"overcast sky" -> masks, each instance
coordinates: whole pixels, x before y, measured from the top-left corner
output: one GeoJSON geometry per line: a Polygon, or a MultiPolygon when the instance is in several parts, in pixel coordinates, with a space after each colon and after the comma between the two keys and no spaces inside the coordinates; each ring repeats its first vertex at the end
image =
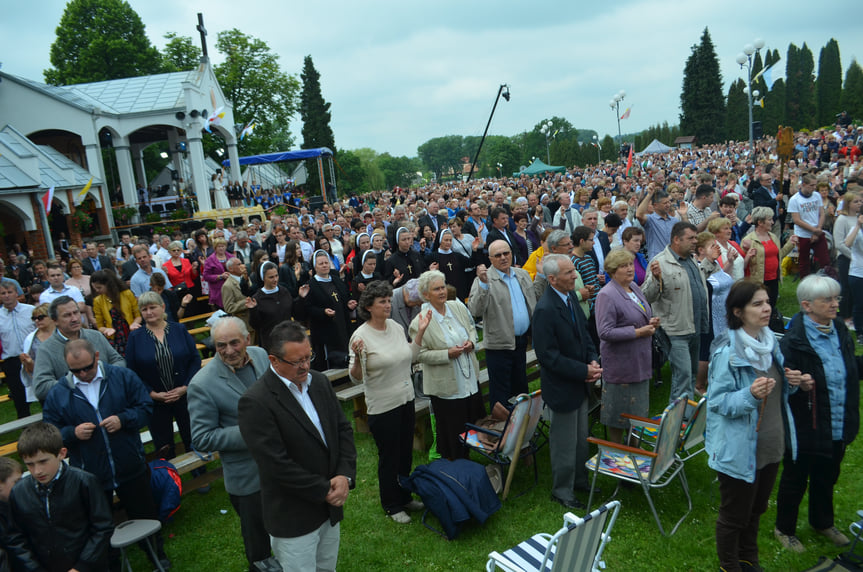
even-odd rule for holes
{"type": "MultiPolygon", "coordinates": [[[[810,45],[817,65],[820,48],[833,36],[839,43],[844,74],[852,58],[863,59],[863,39],[856,19],[839,14],[854,10],[853,2],[822,9],[810,1],[756,2],[749,0],[728,0],[723,2],[656,0],[621,0],[612,3],[564,1],[528,2],[505,0],[434,1],[331,0],[327,2],[288,3],[276,0],[209,1],[129,0],[142,19],[152,42],[161,49],[168,31],[197,38],[196,12],[203,11],[213,58],[218,63],[214,47],[217,32],[235,27],[266,42],[279,55],[283,70],[300,76],[304,55],[310,54],[320,74],[323,97],[332,104],[332,125],[339,148],[367,147],[397,155],[415,156],[418,145],[433,137],[451,134],[482,135],[500,83],[511,85],[512,102],[500,101],[489,134],[514,135],[553,115],[564,117],[577,127],[617,135],[616,116],[607,103],[622,88],[627,94],[620,111],[632,105],[631,118],[621,122],[623,133],[638,131],[663,121],[678,122],[682,71],[692,45],[698,43],[704,26],[708,26],[719,58],[726,92],[731,81],[744,75],[734,60],[745,44],[760,36],[784,58],[789,42],[810,45]]],[[[0,22],[0,58],[4,72],[43,81],[42,71],[49,66],[49,50],[66,3],[61,0],[39,0],[35,2],[5,1],[0,22]]],[[[299,142],[299,117],[290,125],[299,142]]]]}

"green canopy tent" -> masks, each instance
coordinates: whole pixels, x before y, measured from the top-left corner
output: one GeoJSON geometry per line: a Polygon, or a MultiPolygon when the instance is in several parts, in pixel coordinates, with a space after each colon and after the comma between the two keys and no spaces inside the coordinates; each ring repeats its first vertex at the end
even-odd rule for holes
{"type": "Polygon", "coordinates": [[[517,176],[522,174],[531,175],[536,175],[548,172],[565,173],[567,169],[563,166],[552,166],[543,162],[539,159],[535,159],[533,163],[528,167],[521,171],[512,175],[517,176]]]}

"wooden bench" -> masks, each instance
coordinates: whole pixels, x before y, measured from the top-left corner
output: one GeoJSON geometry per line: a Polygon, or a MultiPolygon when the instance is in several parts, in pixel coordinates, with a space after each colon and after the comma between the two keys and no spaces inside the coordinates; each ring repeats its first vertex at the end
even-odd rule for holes
{"type": "MultiPolygon", "coordinates": [[[[352,384],[339,389],[336,392],[338,399],[343,402],[352,402],[354,419],[356,431],[362,433],[369,433],[368,420],[368,415],[364,391],[364,384],[352,384]]],[[[422,451],[426,449],[426,438],[429,427],[424,418],[430,411],[430,400],[426,398],[417,398],[415,402],[415,412],[417,420],[414,437],[414,449],[422,451]]],[[[478,383],[480,391],[486,390],[489,380],[488,369],[481,363],[481,369],[478,376],[478,383]]],[[[535,350],[531,349],[526,352],[526,366],[529,370],[538,364],[535,350]]],[[[533,381],[539,377],[539,371],[536,369],[528,374],[528,381],[533,381]]],[[[484,348],[482,341],[477,345],[476,352],[484,348]]]]}
{"type": "MultiPolygon", "coordinates": [[[[2,435],[22,430],[29,426],[42,421],[43,415],[41,412],[26,417],[5,423],[0,426],[0,435],[2,435]]],[[[17,452],[17,440],[15,442],[0,446],[0,456],[7,456],[17,452]]]]}

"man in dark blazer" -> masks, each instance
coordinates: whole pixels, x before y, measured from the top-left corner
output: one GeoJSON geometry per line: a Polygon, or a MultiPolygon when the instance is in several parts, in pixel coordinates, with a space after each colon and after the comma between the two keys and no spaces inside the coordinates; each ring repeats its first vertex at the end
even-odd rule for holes
{"type": "Polygon", "coordinates": [[[518,267],[522,267],[527,260],[521,260],[518,254],[518,249],[515,248],[515,239],[513,234],[509,228],[509,216],[504,208],[500,207],[495,207],[491,212],[490,216],[492,224],[487,236],[486,249],[496,240],[505,240],[510,247],[513,256],[512,265],[518,267]]]}
{"type": "Polygon", "coordinates": [[[585,465],[589,455],[587,439],[589,432],[588,397],[590,386],[601,377],[602,370],[597,362],[598,354],[589,334],[584,316],[572,294],[577,272],[566,255],[549,254],[544,257],[542,269],[550,285],[537,303],[533,317],[533,342],[540,367],[543,399],[550,411],[551,427],[549,437],[553,481],[551,499],[569,509],[584,509],[584,505],[574,496],[574,490],[589,491],[588,475],[585,465]]]}
{"type": "Polygon", "coordinates": [[[279,569],[271,557],[270,540],[264,524],[258,468],[248,449],[238,426],[238,402],[247,389],[269,370],[266,350],[249,344],[249,336],[245,324],[237,317],[224,317],[211,329],[217,355],[194,375],[188,387],[188,403],[193,446],[202,451],[218,451],[222,462],[225,487],[232,505],[239,516],[245,551],[250,570],[279,569]]]}
{"type": "Polygon", "coordinates": [[[437,201],[433,199],[429,201],[427,208],[427,213],[418,219],[418,224],[420,228],[424,225],[432,226],[436,234],[442,226],[448,222],[447,217],[439,214],[440,209],[437,201]]]}
{"type": "Polygon", "coordinates": [[[86,248],[87,256],[83,258],[82,263],[83,273],[86,275],[92,275],[95,271],[103,269],[114,272],[115,270],[109,258],[103,255],[99,255],[96,243],[92,242],[86,244],[86,248]]]}
{"type": "Polygon", "coordinates": [[[356,453],[351,425],[345,416],[327,377],[310,369],[313,356],[310,342],[299,322],[286,321],[277,325],[270,334],[269,369],[241,398],[239,404],[239,425],[243,438],[259,468],[265,526],[271,537],[274,554],[285,570],[336,570],[341,522],[344,515],[344,505],[356,475],[356,453]]]}

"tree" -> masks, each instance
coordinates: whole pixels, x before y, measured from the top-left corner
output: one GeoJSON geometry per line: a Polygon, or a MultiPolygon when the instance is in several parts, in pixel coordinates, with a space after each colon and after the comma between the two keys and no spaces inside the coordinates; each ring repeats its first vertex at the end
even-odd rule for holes
{"type": "MultiPolygon", "coordinates": [[[[303,125],[301,130],[303,141],[301,148],[310,149],[325,147],[336,153],[333,131],[330,126],[331,113],[330,108],[331,104],[325,101],[321,93],[320,76],[314,65],[311,55],[307,55],[304,59],[303,69],[301,73],[302,87],[300,98],[299,110],[303,125]]],[[[307,183],[309,188],[320,188],[318,169],[314,168],[315,160],[306,160],[309,176],[307,183]]]]}
{"type": "Polygon", "coordinates": [[[173,32],[169,32],[164,35],[164,39],[168,40],[162,53],[162,68],[164,72],[173,72],[186,71],[194,69],[198,66],[202,55],[201,49],[193,43],[192,38],[187,36],[179,36],[173,32]]]}
{"type": "Polygon", "coordinates": [[[817,110],[815,92],[814,57],[811,51],[805,42],[800,50],[800,65],[799,106],[800,118],[802,122],[802,127],[813,128],[818,126],[817,121],[817,110]]]}
{"type": "Polygon", "coordinates": [[[239,123],[255,122],[256,126],[252,136],[244,138],[239,144],[240,154],[253,154],[290,149],[293,139],[289,130],[289,123],[296,110],[299,83],[296,77],[282,71],[278,62],[279,56],[271,51],[267,44],[236,29],[218,33],[216,47],[225,56],[225,61],[213,69],[226,96],[233,104],[234,119],[239,123]]]}
{"type": "Polygon", "coordinates": [[[729,88],[727,99],[725,126],[725,138],[737,141],[741,141],[748,140],[748,111],[745,90],[746,84],[743,79],[739,78],[733,82],[729,88]]]}
{"type": "Polygon", "coordinates": [[[43,71],[46,82],[53,85],[66,85],[101,81],[159,73],[161,66],[161,56],[146,36],[145,27],[139,16],[125,0],[69,0],[56,31],[56,38],[50,49],[50,60],[53,67],[43,71]]]}
{"type": "Polygon", "coordinates": [[[837,41],[831,38],[821,50],[819,58],[818,76],[816,82],[817,106],[817,126],[824,126],[836,123],[836,115],[841,111],[840,104],[842,89],[842,74],[839,47],[837,41]]]}
{"type": "Polygon", "coordinates": [[[339,190],[346,195],[354,194],[363,194],[373,190],[367,186],[366,175],[361,159],[357,154],[347,150],[341,150],[336,162],[339,182],[339,190]]]}
{"type": "Polygon", "coordinates": [[[464,148],[464,138],[459,135],[449,135],[431,139],[420,145],[417,150],[419,157],[427,170],[433,172],[439,177],[444,177],[454,175],[460,172],[463,157],[467,155],[464,148]]]}
{"type": "Polygon", "coordinates": [[[765,117],[763,127],[764,133],[774,136],[778,133],[778,129],[780,125],[784,126],[788,125],[785,114],[786,112],[786,85],[784,79],[778,79],[775,83],[765,99],[765,117]]]}
{"type": "Polygon", "coordinates": [[[416,173],[421,170],[421,165],[419,159],[415,158],[409,158],[405,156],[397,157],[393,157],[388,153],[384,153],[376,157],[376,163],[384,176],[386,189],[391,189],[396,186],[403,187],[409,187],[416,176],[416,173]]]}
{"type": "Polygon", "coordinates": [[[725,115],[725,103],[722,91],[722,78],[715,50],[707,28],[705,28],[699,45],[692,47],[692,52],[685,65],[681,97],[680,129],[684,134],[696,136],[701,144],[715,143],[722,140],[725,115]]]}
{"type": "Polygon", "coordinates": [[[863,121],[863,70],[856,60],[852,60],[846,73],[841,100],[841,108],[847,112],[858,124],[863,121]]]}

